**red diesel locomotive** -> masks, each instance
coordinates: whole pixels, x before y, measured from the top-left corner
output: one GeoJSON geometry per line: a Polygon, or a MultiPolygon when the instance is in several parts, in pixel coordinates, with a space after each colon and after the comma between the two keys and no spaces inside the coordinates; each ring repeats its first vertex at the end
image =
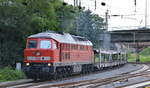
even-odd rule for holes
{"type": "Polygon", "coordinates": [[[90,41],[83,37],[72,35],[68,33],[62,33],[62,34],[54,32],[43,32],[33,35],[29,36],[27,40],[26,48],[24,51],[24,64],[25,62],[24,70],[28,78],[39,79],[55,77],[61,76],[65,76],[70,75],[76,73],[85,72],[93,70],[94,56],[92,45],[92,44],[90,41]]]}

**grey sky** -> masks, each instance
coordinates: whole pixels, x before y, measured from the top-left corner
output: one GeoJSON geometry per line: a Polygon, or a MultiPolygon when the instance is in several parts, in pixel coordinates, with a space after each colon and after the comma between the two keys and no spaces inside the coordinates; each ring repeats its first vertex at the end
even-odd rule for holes
{"type": "MultiPolygon", "coordinates": [[[[86,9],[90,9],[92,12],[97,14],[104,18],[105,17],[105,13],[108,8],[109,11],[109,15],[123,15],[121,16],[116,17],[110,16],[109,21],[109,30],[113,30],[128,29],[143,27],[145,26],[145,2],[146,0],[136,0],[137,2],[136,9],[134,3],[135,0],[96,0],[97,2],[97,7],[95,11],[95,0],[81,0],[82,6],[82,7],[86,7],[86,9]],[[101,2],[105,2],[106,4],[106,6],[102,6],[101,3],[101,2]]],[[[147,24],[149,28],[150,26],[150,8],[149,10],[150,6],[150,0],[147,0],[147,7],[148,7],[147,10],[148,15],[147,18],[147,24]]],[[[66,2],[70,4],[74,4],[73,3],[74,0],[63,0],[66,2]]]]}

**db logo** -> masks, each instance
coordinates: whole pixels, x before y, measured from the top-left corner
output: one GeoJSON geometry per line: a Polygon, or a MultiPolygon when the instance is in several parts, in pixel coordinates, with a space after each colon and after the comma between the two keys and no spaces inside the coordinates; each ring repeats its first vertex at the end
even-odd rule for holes
{"type": "Polygon", "coordinates": [[[42,54],[38,51],[34,52],[33,51],[33,55],[40,56],[42,54]]]}

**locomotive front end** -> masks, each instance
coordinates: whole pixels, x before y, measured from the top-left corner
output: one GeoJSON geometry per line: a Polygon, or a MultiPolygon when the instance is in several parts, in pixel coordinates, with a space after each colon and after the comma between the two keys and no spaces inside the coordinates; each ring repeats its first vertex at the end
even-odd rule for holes
{"type": "Polygon", "coordinates": [[[53,75],[54,74],[54,70],[53,63],[55,58],[57,58],[57,55],[53,55],[57,53],[58,53],[56,47],[57,49],[56,45],[56,41],[55,41],[51,39],[45,38],[28,38],[27,40],[26,49],[24,51],[24,71],[26,74],[28,78],[32,78],[34,79],[41,78],[39,79],[50,77],[49,75],[53,75]]]}

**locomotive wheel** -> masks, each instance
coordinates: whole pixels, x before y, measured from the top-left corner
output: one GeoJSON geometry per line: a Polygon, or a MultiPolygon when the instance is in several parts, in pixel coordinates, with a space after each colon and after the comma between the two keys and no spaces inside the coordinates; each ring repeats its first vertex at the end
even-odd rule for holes
{"type": "Polygon", "coordinates": [[[72,67],[70,67],[66,70],[68,71],[68,76],[72,76],[73,75],[73,71],[72,67]]]}
{"type": "Polygon", "coordinates": [[[86,74],[87,72],[87,67],[88,66],[84,65],[82,67],[82,74],[86,74]]]}
{"type": "Polygon", "coordinates": [[[52,78],[55,80],[59,79],[58,78],[57,75],[57,71],[56,74],[55,72],[52,78]]]}
{"type": "Polygon", "coordinates": [[[63,78],[66,78],[68,73],[67,74],[68,71],[64,68],[62,72],[63,74],[63,78]]]}
{"type": "Polygon", "coordinates": [[[38,76],[34,76],[34,78],[33,78],[35,82],[36,82],[38,78],[36,77],[38,76]]]}
{"type": "Polygon", "coordinates": [[[62,68],[58,68],[56,73],[57,77],[56,75],[57,79],[59,79],[63,78],[63,75],[62,68]]]}
{"type": "Polygon", "coordinates": [[[82,74],[87,74],[92,72],[93,70],[94,72],[94,69],[92,65],[84,65],[82,70],[82,74]]]}

